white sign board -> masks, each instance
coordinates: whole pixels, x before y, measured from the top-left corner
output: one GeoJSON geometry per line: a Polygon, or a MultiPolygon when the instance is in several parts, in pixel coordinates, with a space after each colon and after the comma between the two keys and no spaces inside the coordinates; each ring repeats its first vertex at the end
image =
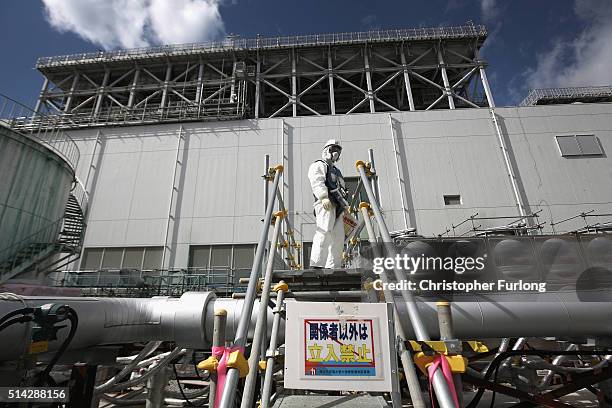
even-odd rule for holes
{"type": "Polygon", "coordinates": [[[390,392],[394,390],[397,370],[393,326],[388,323],[392,318],[392,304],[376,303],[299,302],[286,300],[285,344],[285,388],[292,389],[340,390],[351,391],[390,392]]]}

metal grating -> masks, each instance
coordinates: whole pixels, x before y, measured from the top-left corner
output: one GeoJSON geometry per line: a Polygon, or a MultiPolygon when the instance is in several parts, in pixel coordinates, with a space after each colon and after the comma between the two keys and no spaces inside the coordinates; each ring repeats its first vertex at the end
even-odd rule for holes
{"type": "Polygon", "coordinates": [[[593,86],[589,87],[573,87],[561,88],[531,89],[526,98],[521,102],[519,106],[529,106],[549,104],[563,104],[575,102],[608,102],[612,101],[612,86],[593,86]]]}

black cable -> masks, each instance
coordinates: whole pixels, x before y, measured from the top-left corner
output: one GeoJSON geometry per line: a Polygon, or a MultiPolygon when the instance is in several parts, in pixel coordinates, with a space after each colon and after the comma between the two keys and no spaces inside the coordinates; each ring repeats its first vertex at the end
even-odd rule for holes
{"type": "Polygon", "coordinates": [[[1,323],[0,326],[0,331],[1,331],[10,326],[17,323],[25,323],[30,321],[33,319],[32,316],[19,316],[21,317],[14,318],[10,320],[6,320],[1,323]]]}
{"type": "Polygon", "coordinates": [[[22,314],[21,315],[31,314],[35,311],[34,310],[33,308],[28,307],[26,308],[18,309],[10,312],[1,318],[0,319],[0,324],[4,323],[6,321],[12,317],[18,315],[22,314]]]}
{"type": "MultiPolygon", "coordinates": [[[[490,378],[499,364],[509,357],[520,355],[537,355],[541,357],[557,355],[606,355],[612,352],[608,349],[597,351],[592,350],[590,351],[582,351],[578,350],[574,351],[563,351],[541,350],[513,350],[504,352],[500,354],[493,359],[486,372],[483,379],[488,382],[490,378]]],[[[477,406],[485,391],[485,387],[479,387],[476,394],[465,408],[474,408],[477,406]]]]}
{"type": "Polygon", "coordinates": [[[203,407],[207,400],[203,400],[201,404],[197,405],[190,401],[186,396],[183,389],[181,384],[179,378],[176,368],[176,364],[174,363],[173,362],[172,366],[177,384],[180,392],[183,398],[187,403],[189,406],[196,407],[203,407]]]}
{"type": "Polygon", "coordinates": [[[66,350],[67,349],[75,334],[78,326],[78,318],[77,314],[75,310],[67,306],[66,316],[69,321],[70,319],[71,325],[70,330],[68,335],[56,353],[53,357],[49,362],[47,366],[40,375],[39,382],[42,382],[43,379],[50,379],[50,373],[54,366],[58,361],[66,350]]]}

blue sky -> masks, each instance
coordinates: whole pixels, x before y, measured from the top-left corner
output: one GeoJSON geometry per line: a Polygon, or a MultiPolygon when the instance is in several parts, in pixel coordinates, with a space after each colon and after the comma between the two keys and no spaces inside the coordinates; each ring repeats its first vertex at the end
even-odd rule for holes
{"type": "Polygon", "coordinates": [[[2,0],[0,7],[0,48],[3,56],[0,68],[0,92],[33,106],[42,82],[42,76],[33,68],[37,57],[165,43],[180,43],[222,38],[231,32],[245,37],[285,35],[367,30],[374,28],[404,28],[424,26],[459,25],[469,20],[486,25],[490,33],[482,55],[489,63],[488,74],[498,106],[518,104],[531,87],[599,85],[612,85],[612,2],[608,0],[558,0],[552,1],[452,0],[404,1],[329,0],[23,0],[2,0]]]}

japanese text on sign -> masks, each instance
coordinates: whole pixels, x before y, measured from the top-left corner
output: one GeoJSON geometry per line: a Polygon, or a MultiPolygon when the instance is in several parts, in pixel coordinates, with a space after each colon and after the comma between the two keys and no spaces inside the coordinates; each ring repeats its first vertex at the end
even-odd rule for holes
{"type": "Polygon", "coordinates": [[[376,375],[374,352],[373,323],[372,319],[358,320],[316,319],[304,319],[305,349],[305,359],[304,374],[308,376],[343,376],[364,377],[376,375]]]}

